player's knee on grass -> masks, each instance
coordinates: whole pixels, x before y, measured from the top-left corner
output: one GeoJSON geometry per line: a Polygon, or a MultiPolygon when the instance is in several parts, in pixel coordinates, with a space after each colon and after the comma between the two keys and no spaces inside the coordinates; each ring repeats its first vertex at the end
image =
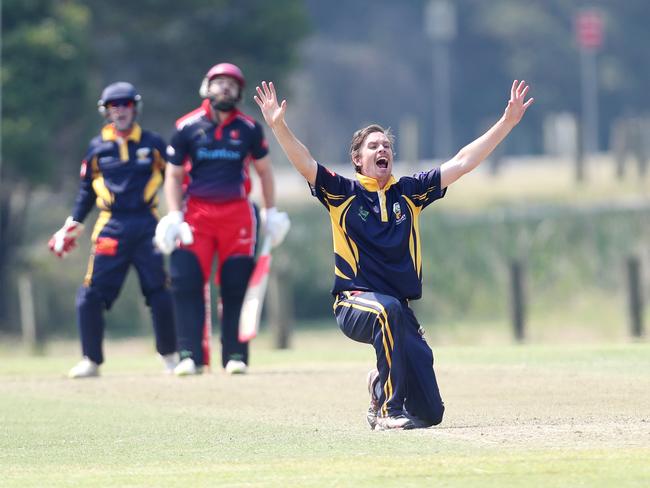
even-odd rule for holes
{"type": "Polygon", "coordinates": [[[444,409],[445,411],[444,405],[440,405],[439,407],[431,411],[428,415],[421,419],[427,426],[433,426],[437,425],[441,423],[443,419],[444,409]]]}

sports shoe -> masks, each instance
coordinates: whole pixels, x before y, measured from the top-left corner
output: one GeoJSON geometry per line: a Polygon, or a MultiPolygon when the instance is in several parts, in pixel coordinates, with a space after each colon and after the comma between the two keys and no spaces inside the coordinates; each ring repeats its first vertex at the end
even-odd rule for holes
{"type": "Polygon", "coordinates": [[[231,359],[227,363],[225,367],[225,371],[229,374],[233,375],[236,374],[243,374],[247,373],[247,369],[248,369],[247,365],[243,361],[231,359]]]}
{"type": "Polygon", "coordinates": [[[71,369],[68,374],[68,377],[73,379],[82,378],[95,377],[99,376],[99,365],[91,360],[87,357],[85,357],[71,369]]]}
{"type": "Polygon", "coordinates": [[[380,408],[379,399],[376,394],[376,386],[379,380],[379,374],[377,369],[372,369],[367,376],[367,386],[370,397],[370,404],[367,413],[366,418],[371,430],[374,430],[377,424],[377,417],[380,408]]]}
{"type": "Polygon", "coordinates": [[[406,430],[415,428],[415,425],[412,420],[402,414],[397,416],[390,417],[384,417],[378,416],[376,420],[376,430],[406,430]]]}
{"type": "Polygon", "coordinates": [[[179,356],[177,352],[164,355],[159,355],[162,361],[164,366],[163,372],[166,374],[173,374],[175,369],[179,362],[179,356]]]}
{"type": "Polygon", "coordinates": [[[179,376],[185,376],[196,375],[201,374],[203,369],[201,365],[197,367],[193,359],[188,357],[179,362],[173,370],[174,375],[179,376]]]}

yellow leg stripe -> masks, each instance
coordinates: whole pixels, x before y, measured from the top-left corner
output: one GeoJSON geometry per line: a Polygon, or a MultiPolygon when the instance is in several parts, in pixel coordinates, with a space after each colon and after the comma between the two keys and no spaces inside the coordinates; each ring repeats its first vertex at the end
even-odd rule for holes
{"type": "MultiPolygon", "coordinates": [[[[387,315],[384,307],[380,302],[366,299],[346,293],[345,292],[347,299],[366,304],[370,307],[376,307],[369,309],[378,315],[379,320],[382,325],[382,329],[384,340],[384,346],[386,351],[388,350],[385,342],[387,334],[391,351],[394,347],[394,344],[391,330],[388,321],[387,315]]],[[[392,384],[389,373],[388,381],[384,386],[385,401],[381,408],[382,414],[387,416],[387,401],[392,395],[392,384]]],[[[391,360],[387,352],[387,361],[389,365],[389,370],[391,367],[391,360]]],[[[362,306],[358,305],[353,308],[359,308],[363,310],[362,306]]]]}
{"type": "Polygon", "coordinates": [[[385,385],[384,386],[384,390],[385,400],[381,407],[381,412],[383,417],[388,415],[387,402],[391,395],[392,397],[392,384],[390,390],[390,395],[389,392],[388,384],[387,384],[385,385]]]}
{"type": "Polygon", "coordinates": [[[108,222],[112,216],[111,212],[107,211],[101,211],[94,227],[91,237],[91,241],[93,245],[93,248],[90,256],[86,274],[84,280],[84,285],[89,287],[92,283],[92,277],[94,266],[94,262],[95,254],[94,245],[100,232],[108,222]]]}
{"type": "Polygon", "coordinates": [[[354,296],[350,296],[350,300],[362,303],[372,307],[376,307],[380,313],[386,325],[391,350],[393,349],[394,345],[392,334],[385,309],[382,304],[377,301],[370,300],[354,296]]]}
{"type": "Polygon", "coordinates": [[[382,317],[381,318],[380,312],[376,310],[369,307],[364,306],[357,304],[347,302],[339,303],[339,306],[343,306],[373,313],[376,315],[381,326],[383,343],[389,367],[390,368],[392,362],[390,353],[392,349],[392,344],[389,346],[386,339],[386,327],[382,317]]]}
{"type": "MultiPolygon", "coordinates": [[[[386,331],[387,328],[380,311],[369,307],[347,302],[337,302],[334,307],[343,306],[373,313],[376,315],[381,326],[382,334],[382,340],[387,361],[389,368],[389,373],[387,381],[384,385],[384,391],[386,400],[392,396],[393,389],[390,372],[392,365],[391,355],[392,343],[390,349],[385,336],[387,336],[386,331]]],[[[383,414],[386,415],[386,401],[382,407],[383,414]]]]}
{"type": "Polygon", "coordinates": [[[96,241],[99,234],[111,218],[112,214],[110,211],[101,211],[99,215],[93,230],[91,237],[91,242],[94,244],[96,241]]]}
{"type": "Polygon", "coordinates": [[[90,254],[89,261],[86,274],[84,278],[84,286],[90,286],[92,283],[92,277],[94,265],[94,258],[95,256],[94,251],[90,254]]]}

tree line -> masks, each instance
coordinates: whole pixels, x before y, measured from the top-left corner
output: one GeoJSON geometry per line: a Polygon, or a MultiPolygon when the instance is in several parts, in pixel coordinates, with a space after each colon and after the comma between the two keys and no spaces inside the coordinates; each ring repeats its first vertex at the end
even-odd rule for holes
{"type": "MultiPolygon", "coordinates": [[[[0,325],[7,320],[8,290],[14,289],[14,274],[30,260],[19,252],[27,234],[24,224],[35,187],[67,192],[72,201],[80,157],[101,122],[93,108],[104,85],[117,80],[131,81],[141,90],[144,100],[143,124],[167,137],[176,118],[197,106],[199,82],[210,65],[226,59],[242,66],[248,80],[247,99],[260,79],[274,79],[292,105],[292,113],[301,136],[321,161],[345,161],[350,133],[367,121],[399,128],[403,115],[411,115],[420,121],[420,155],[431,158],[434,102],[431,91],[433,76],[432,45],[423,22],[428,1],[356,0],[326,2],[318,0],[157,0],[89,2],[78,0],[3,0],[2,5],[2,141],[0,171],[0,325]]],[[[598,55],[601,148],[607,147],[609,128],[618,117],[650,113],[650,103],[644,91],[650,84],[650,65],[647,61],[649,3],[645,0],[527,0],[455,0],[455,37],[450,42],[454,148],[474,138],[488,120],[499,115],[512,77],[522,77],[532,82],[537,104],[506,149],[510,154],[542,151],[541,127],[547,114],[567,111],[579,116],[581,108],[575,16],[583,8],[598,8],[604,19],[604,43],[598,55]]]]}

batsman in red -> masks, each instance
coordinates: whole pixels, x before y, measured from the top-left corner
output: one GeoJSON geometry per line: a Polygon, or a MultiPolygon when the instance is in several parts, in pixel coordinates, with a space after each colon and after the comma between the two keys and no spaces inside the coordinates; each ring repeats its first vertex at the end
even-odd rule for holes
{"type": "Polygon", "coordinates": [[[238,328],[242,305],[252,270],[258,237],[258,211],[248,197],[251,189],[249,166],[253,165],[260,179],[264,204],[261,216],[264,231],[276,246],[283,240],[290,226],[287,214],[276,210],[272,166],[261,124],[236,108],[246,83],[242,72],[235,64],[219,63],[208,70],[198,91],[203,99],[201,106],[179,119],[167,150],[168,161],[164,189],[169,212],[158,224],[155,240],[158,247],[170,256],[170,270],[179,349],[181,361],[175,369],[177,376],[199,374],[208,362],[202,346],[206,310],[205,287],[211,276],[215,254],[218,258],[215,282],[219,285],[222,307],[221,322],[222,366],[230,373],[246,373],[249,361],[249,344],[238,340],[238,328]]]}

